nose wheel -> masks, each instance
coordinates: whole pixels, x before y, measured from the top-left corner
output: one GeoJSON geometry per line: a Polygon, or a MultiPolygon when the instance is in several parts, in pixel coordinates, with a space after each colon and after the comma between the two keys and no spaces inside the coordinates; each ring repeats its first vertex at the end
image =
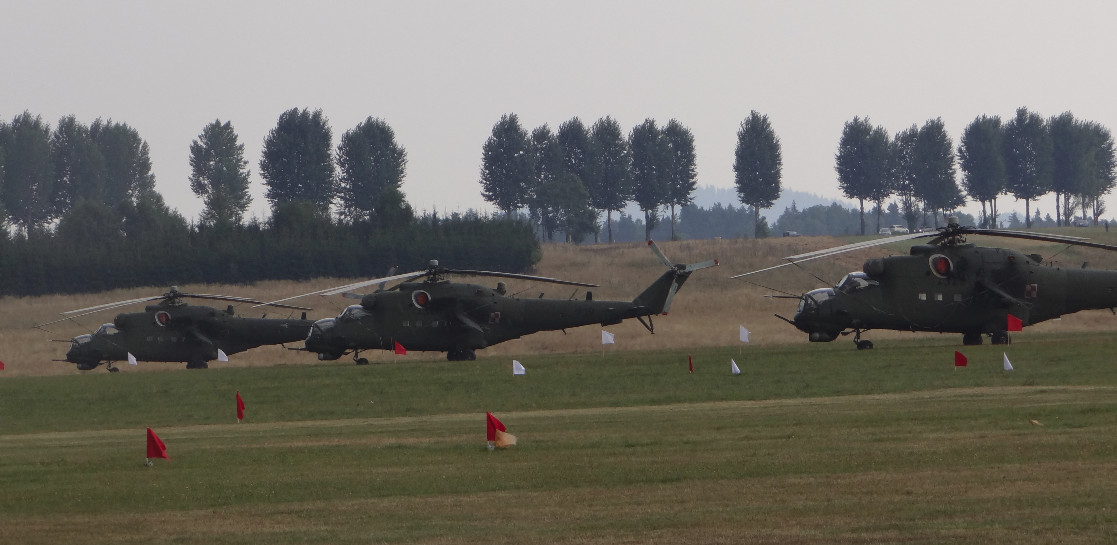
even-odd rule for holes
{"type": "Polygon", "coordinates": [[[855,345],[858,350],[863,350],[872,349],[873,345],[872,341],[868,340],[860,340],[861,330],[857,329],[855,333],[853,341],[855,345]]]}

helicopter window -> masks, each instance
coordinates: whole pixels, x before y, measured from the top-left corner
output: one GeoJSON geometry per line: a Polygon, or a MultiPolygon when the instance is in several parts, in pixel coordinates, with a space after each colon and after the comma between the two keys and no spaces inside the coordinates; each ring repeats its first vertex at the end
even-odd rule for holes
{"type": "Polygon", "coordinates": [[[112,323],[106,323],[98,328],[95,334],[100,335],[115,335],[118,331],[117,327],[112,323]]]}
{"type": "Polygon", "coordinates": [[[801,299],[798,311],[801,312],[808,306],[815,306],[830,298],[835,296],[835,291],[831,288],[821,288],[809,292],[803,297],[801,299]]]}
{"type": "Polygon", "coordinates": [[[846,293],[860,290],[880,285],[877,281],[870,279],[866,273],[858,271],[847,274],[837,285],[837,290],[846,293]]]}
{"type": "Polygon", "coordinates": [[[927,299],[927,294],[925,293],[919,293],[918,295],[918,299],[921,301],[926,301],[927,299]]]}
{"type": "Polygon", "coordinates": [[[369,315],[369,313],[360,305],[350,305],[343,311],[339,317],[339,319],[347,321],[355,321],[360,319],[369,315]]]}
{"type": "Polygon", "coordinates": [[[92,335],[88,334],[84,334],[73,338],[72,341],[71,346],[75,347],[86,344],[90,343],[92,340],[92,335]]]}
{"type": "Polygon", "coordinates": [[[336,324],[336,320],[332,318],[327,318],[325,319],[321,319],[317,321],[313,324],[312,328],[320,332],[324,332],[333,328],[336,324]]]}
{"type": "Polygon", "coordinates": [[[943,294],[939,293],[938,293],[936,294],[935,295],[935,300],[938,301],[943,301],[943,294]]]}

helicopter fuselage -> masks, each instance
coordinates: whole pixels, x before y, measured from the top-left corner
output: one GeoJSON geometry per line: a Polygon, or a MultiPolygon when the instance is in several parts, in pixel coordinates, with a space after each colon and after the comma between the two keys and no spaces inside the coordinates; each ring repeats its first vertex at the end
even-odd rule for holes
{"type": "Polygon", "coordinates": [[[1117,307],[1117,271],[1064,267],[1042,263],[1039,257],[1004,248],[975,247],[971,243],[945,247],[922,245],[913,247],[910,255],[868,260],[861,273],[852,273],[835,287],[815,290],[804,295],[792,323],[816,342],[831,341],[844,332],[879,329],[962,333],[980,342],[980,334],[991,334],[995,341],[1007,341],[1006,326],[1010,314],[1026,326],[1083,310],[1117,307]]]}
{"type": "Polygon", "coordinates": [[[473,284],[453,283],[445,280],[404,283],[389,291],[381,291],[364,296],[360,305],[351,305],[337,317],[316,321],[304,346],[324,360],[336,359],[347,352],[368,349],[392,350],[398,344],[409,350],[447,352],[450,359],[472,359],[473,351],[541,331],[559,330],[593,324],[610,325],[631,318],[640,318],[661,313],[672,289],[677,290],[689,275],[668,271],[632,301],[593,300],[591,291],[579,299],[547,299],[540,293],[538,298],[524,298],[506,295],[500,287],[496,289],[473,284]]]}
{"type": "Polygon", "coordinates": [[[93,369],[103,362],[126,361],[130,353],[137,361],[166,362],[186,362],[197,367],[218,358],[218,349],[229,355],[264,345],[295,342],[305,338],[313,322],[303,319],[248,318],[235,316],[231,310],[218,310],[211,307],[181,304],[173,305],[148,305],[143,312],[118,314],[112,323],[103,324],[95,333],[74,337],[65,360],[77,364],[79,369],[86,370],[93,369]]]}

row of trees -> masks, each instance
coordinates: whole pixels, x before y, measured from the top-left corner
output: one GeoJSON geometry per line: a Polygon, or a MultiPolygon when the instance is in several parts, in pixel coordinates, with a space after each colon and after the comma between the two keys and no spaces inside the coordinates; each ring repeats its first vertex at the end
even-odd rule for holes
{"type": "Polygon", "coordinates": [[[78,203],[84,201],[119,210],[128,205],[146,204],[165,209],[161,196],[155,192],[148,145],[134,129],[125,124],[99,119],[87,126],[78,122],[74,116],[63,117],[54,130],[38,116],[25,112],[13,118],[12,123],[0,123],[0,217],[25,233],[44,227],[61,218],[78,203]]]}
{"type": "MultiPolygon", "coordinates": [[[[1014,118],[1004,124],[998,116],[979,116],[965,128],[956,154],[962,173],[962,185],[970,197],[982,204],[981,225],[997,225],[997,197],[1009,194],[1025,202],[1026,227],[1031,227],[1030,202],[1048,193],[1056,192],[1056,225],[1069,225],[1077,210],[1096,221],[1104,212],[1103,196],[1113,189],[1117,178],[1113,140],[1108,129],[1097,123],[1078,120],[1069,112],[1048,119],[1020,107],[1014,118]]],[[[912,126],[891,137],[883,127],[873,126],[867,118],[856,117],[845,124],[836,157],[836,170],[840,187],[846,196],[858,200],[861,206],[860,231],[864,234],[864,205],[866,201],[876,204],[878,230],[884,201],[894,196],[898,197],[905,223],[914,229],[926,212],[932,212],[936,227],[939,212],[944,215],[965,204],[965,195],[956,180],[955,149],[940,119],[929,120],[922,127],[912,126]]]]}
{"type": "Polygon", "coordinates": [[[196,225],[169,209],[156,191],[147,144],[131,126],[99,119],[86,127],[71,116],[63,117],[54,129],[27,111],[8,123],[0,122],[0,217],[16,229],[18,236],[0,229],[0,296],[96,290],[138,285],[201,282],[243,283],[267,279],[305,279],[321,276],[377,276],[395,264],[407,270],[422,269],[428,259],[439,258],[458,267],[524,271],[540,259],[540,250],[528,223],[470,213],[444,218],[432,213],[416,219],[400,188],[405,173],[406,155],[386,123],[371,117],[344,134],[334,150],[331,130],[322,112],[293,109],[283,113],[274,129],[267,135],[259,165],[272,209],[268,221],[244,220],[250,202],[248,161],[232,123],[217,120],[205,126],[190,147],[190,186],[205,204],[196,225]]]}
{"type": "Polygon", "coordinates": [[[401,225],[387,227],[368,222],[349,223],[322,216],[311,204],[293,204],[279,207],[270,222],[249,221],[239,226],[188,225],[180,216],[169,215],[146,204],[125,205],[122,219],[100,207],[81,205],[62,218],[54,231],[34,230],[26,237],[0,237],[0,296],[87,292],[135,286],[163,286],[192,283],[242,284],[266,280],[304,280],[321,277],[375,277],[385,274],[394,264],[403,271],[422,270],[433,257],[453,267],[520,272],[528,269],[541,258],[541,251],[530,226],[522,221],[483,217],[471,213],[443,218],[430,213],[401,225]]]}
{"type": "MultiPolygon", "coordinates": [[[[121,212],[123,206],[148,202],[166,208],[155,187],[148,145],[129,125],[98,119],[86,126],[71,115],[62,118],[53,130],[42,118],[25,111],[8,123],[0,122],[0,215],[25,234],[54,223],[83,201],[121,212]]],[[[406,170],[406,153],[395,141],[394,133],[385,121],[370,117],[345,133],[335,151],[332,147],[332,130],[321,110],[292,109],[281,114],[275,128],[267,135],[259,165],[272,209],[290,203],[310,203],[326,215],[333,205],[341,218],[351,223],[376,219],[387,222],[405,220],[413,214],[400,189],[406,170]]],[[[189,148],[190,188],[203,199],[204,207],[199,222],[206,225],[241,225],[250,202],[248,161],[244,158],[244,147],[230,122],[217,120],[205,126],[189,148]]]]}
{"type": "Polygon", "coordinates": [[[607,240],[612,241],[612,213],[621,210],[632,200],[640,206],[648,233],[659,223],[661,210],[670,210],[672,228],[675,224],[677,207],[689,204],[697,184],[694,139],[690,130],[673,118],[661,129],[652,118],[636,126],[625,136],[618,122],[610,117],[600,118],[588,129],[577,116],[561,124],[555,133],[545,124],[527,133],[515,113],[502,116],[483,146],[480,180],[483,198],[508,215],[526,208],[532,221],[539,226],[543,238],[551,240],[557,230],[564,232],[569,240],[579,241],[591,234],[598,240],[596,218],[600,212],[606,213],[607,240]]]}

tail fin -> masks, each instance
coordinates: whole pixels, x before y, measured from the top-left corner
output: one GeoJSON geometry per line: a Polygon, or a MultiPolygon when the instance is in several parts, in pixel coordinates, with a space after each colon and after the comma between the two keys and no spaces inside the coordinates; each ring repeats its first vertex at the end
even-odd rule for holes
{"type": "Polygon", "coordinates": [[[667,258],[653,241],[649,240],[648,244],[652,250],[669,269],[633,300],[634,305],[646,307],[650,314],[666,314],[669,310],[676,293],[693,271],[718,265],[718,260],[712,260],[696,264],[674,264],[667,258]]]}

